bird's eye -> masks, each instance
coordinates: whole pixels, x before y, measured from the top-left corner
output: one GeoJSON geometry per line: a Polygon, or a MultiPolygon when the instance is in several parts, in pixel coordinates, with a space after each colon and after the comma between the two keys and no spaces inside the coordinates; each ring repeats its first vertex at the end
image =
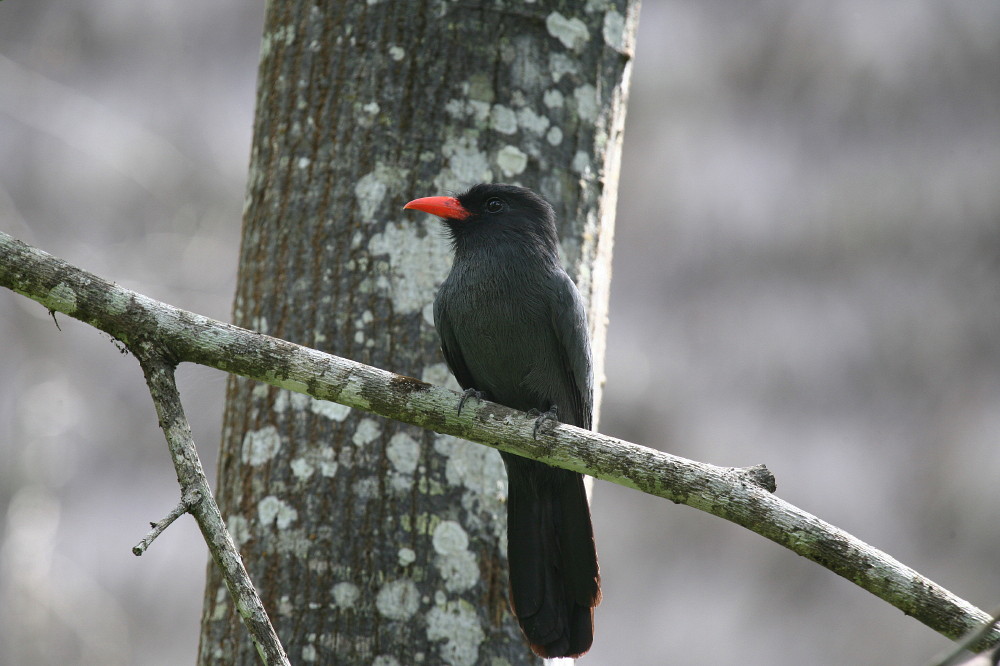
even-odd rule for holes
{"type": "Polygon", "coordinates": [[[494,197],[488,200],[485,207],[488,213],[497,213],[503,210],[504,206],[502,200],[494,197]]]}

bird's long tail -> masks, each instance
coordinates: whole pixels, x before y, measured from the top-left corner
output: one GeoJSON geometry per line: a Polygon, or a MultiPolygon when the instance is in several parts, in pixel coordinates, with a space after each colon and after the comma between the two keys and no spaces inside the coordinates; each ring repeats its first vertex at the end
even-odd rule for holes
{"type": "Polygon", "coordinates": [[[589,508],[581,474],[557,468],[509,454],[502,454],[508,470],[508,550],[511,606],[533,651],[541,657],[576,657],[590,649],[593,638],[593,609],[601,601],[600,579],[589,508]]]}

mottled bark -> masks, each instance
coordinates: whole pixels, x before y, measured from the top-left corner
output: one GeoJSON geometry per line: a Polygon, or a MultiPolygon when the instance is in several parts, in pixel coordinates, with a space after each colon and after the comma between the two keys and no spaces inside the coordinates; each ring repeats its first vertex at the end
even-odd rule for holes
{"type": "MultiPolygon", "coordinates": [[[[259,76],[257,113],[233,323],[437,384],[449,382],[429,314],[434,291],[447,272],[451,254],[434,221],[401,214],[408,198],[462,189],[478,181],[505,181],[534,188],[552,202],[560,218],[566,264],[589,302],[599,370],[603,353],[615,189],[636,6],[635,2],[495,2],[478,6],[446,2],[309,3],[298,0],[274,0],[268,4],[259,76]]],[[[292,662],[329,663],[520,663],[532,660],[507,609],[503,467],[494,451],[235,377],[229,387],[219,468],[218,501],[292,662]]],[[[209,568],[201,645],[201,663],[252,663],[257,659],[215,569],[209,568]]]]}

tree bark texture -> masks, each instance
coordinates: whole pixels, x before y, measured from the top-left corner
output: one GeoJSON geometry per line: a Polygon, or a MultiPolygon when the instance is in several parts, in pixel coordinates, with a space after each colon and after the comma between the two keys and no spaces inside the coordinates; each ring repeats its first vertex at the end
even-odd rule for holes
{"type": "MultiPolygon", "coordinates": [[[[269,1],[259,71],[257,110],[233,320],[236,324],[437,384],[453,383],[438,349],[431,313],[433,294],[450,265],[450,250],[435,220],[402,213],[401,206],[413,197],[460,191],[475,182],[500,181],[532,187],[553,203],[559,217],[565,262],[588,302],[599,377],[603,348],[616,185],[632,43],[638,7],[633,0],[582,3],[330,2],[269,1]]],[[[495,451],[233,376],[228,389],[217,491],[220,507],[293,664],[531,663],[532,659],[506,606],[504,469],[495,451]]],[[[254,663],[257,658],[217,572],[209,566],[199,657],[202,663],[254,663]]]]}

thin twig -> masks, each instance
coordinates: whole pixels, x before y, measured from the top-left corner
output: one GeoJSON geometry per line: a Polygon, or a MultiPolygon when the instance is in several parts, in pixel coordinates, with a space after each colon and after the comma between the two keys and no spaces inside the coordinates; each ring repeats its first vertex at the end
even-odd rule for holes
{"type": "Polygon", "coordinates": [[[133,554],[137,556],[141,556],[158,536],[178,518],[182,515],[189,512],[201,499],[201,494],[197,489],[193,489],[188,493],[186,493],[176,507],[164,518],[157,522],[150,522],[151,529],[145,536],[132,550],[133,554]]]}
{"type": "Polygon", "coordinates": [[[952,650],[935,657],[930,666],[955,666],[965,659],[965,652],[972,650],[974,646],[985,639],[1000,620],[1000,607],[997,607],[992,614],[991,619],[979,627],[973,629],[955,643],[952,650]]]}

